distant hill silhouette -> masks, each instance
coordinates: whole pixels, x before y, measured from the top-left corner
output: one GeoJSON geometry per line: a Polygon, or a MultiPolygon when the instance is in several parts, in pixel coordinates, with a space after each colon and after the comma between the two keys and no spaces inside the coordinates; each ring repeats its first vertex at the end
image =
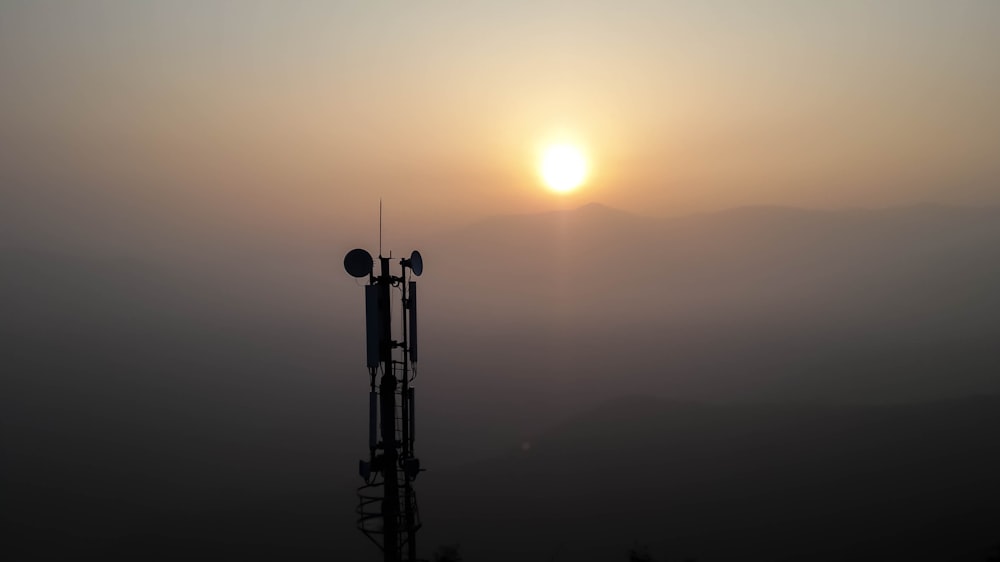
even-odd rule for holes
{"type": "MultiPolygon", "coordinates": [[[[892,560],[924,548],[948,560],[957,547],[980,548],[980,523],[995,518],[994,451],[982,435],[996,432],[995,403],[985,400],[910,407],[905,404],[1000,392],[1000,259],[1000,210],[929,205],[881,210],[816,211],[781,208],[751,208],[660,220],[593,205],[576,210],[492,218],[418,245],[428,265],[420,281],[421,359],[418,398],[418,450],[429,472],[421,476],[419,493],[428,547],[460,543],[465,560],[485,559],[482,542],[498,517],[511,529],[510,545],[531,544],[551,527],[607,539],[592,549],[620,560],[631,544],[649,544],[655,559],[688,557],[712,561],[716,546],[757,553],[804,552],[814,537],[814,553],[877,552],[892,560]],[[670,402],[608,403],[608,398],[637,394],[672,398],[670,402]],[[476,459],[494,459],[482,467],[447,471],[476,459]],[[789,529],[782,541],[772,538],[770,524],[789,529]],[[648,472],[664,475],[650,491],[644,483],[648,472]],[[480,491],[468,489],[477,474],[488,484],[480,491]],[[497,503],[469,505],[484,492],[497,503]],[[748,524],[759,509],[764,530],[748,524]],[[742,406],[698,406],[702,402],[747,404],[742,406]],[[535,505],[538,490],[554,502],[535,505]]],[[[152,255],[109,258],[25,248],[0,250],[0,293],[3,299],[0,434],[3,444],[0,514],[18,559],[94,556],[175,559],[193,554],[264,559],[290,553],[300,558],[372,559],[375,553],[352,526],[356,462],[367,448],[362,289],[342,271],[341,254],[324,245],[295,253],[235,253],[204,262],[152,255]]],[[[538,559],[558,550],[543,540],[538,559]]]]}
{"type": "Polygon", "coordinates": [[[427,288],[425,302],[454,325],[470,324],[449,340],[471,354],[491,355],[478,341],[502,342],[504,353],[522,364],[535,364],[560,381],[587,379],[647,385],[658,391],[691,398],[744,397],[852,400],[932,399],[936,397],[1000,391],[1000,382],[990,374],[1000,370],[1000,353],[993,344],[1000,336],[1000,260],[992,258],[1000,244],[1000,209],[924,205],[880,210],[817,211],[763,207],[668,219],[650,219],[591,204],[574,211],[494,218],[457,232],[433,246],[438,266],[449,272],[427,288]],[[650,379],[652,373],[671,373],[650,379]]]}
{"type": "Polygon", "coordinates": [[[508,304],[522,303],[515,310],[528,309],[542,299],[591,299],[566,312],[576,319],[616,312],[617,317],[635,313],[646,320],[668,315],[704,324],[704,312],[719,313],[722,306],[732,307],[725,314],[738,319],[758,313],[765,305],[783,313],[829,313],[849,309],[885,323],[906,324],[903,314],[966,313],[976,317],[989,317],[982,305],[996,306],[1000,301],[993,283],[1000,278],[1000,266],[988,253],[1000,240],[1000,209],[919,206],[872,211],[814,211],[786,208],[758,207],[672,219],[651,219],[592,204],[576,210],[490,219],[454,233],[436,247],[441,266],[451,273],[445,280],[489,295],[493,308],[504,310],[508,304]],[[882,303],[881,315],[869,308],[882,303]]]}
{"type": "Polygon", "coordinates": [[[462,542],[465,558],[485,561],[528,558],[565,543],[562,553],[569,560],[619,560],[624,547],[636,542],[649,545],[656,559],[751,560],[983,560],[995,539],[1000,493],[996,478],[1000,471],[1000,396],[901,406],[713,405],[674,402],[647,397],[611,401],[530,440],[530,448],[513,448],[505,455],[460,469],[428,473],[422,487],[428,499],[424,512],[438,534],[462,542]]]}

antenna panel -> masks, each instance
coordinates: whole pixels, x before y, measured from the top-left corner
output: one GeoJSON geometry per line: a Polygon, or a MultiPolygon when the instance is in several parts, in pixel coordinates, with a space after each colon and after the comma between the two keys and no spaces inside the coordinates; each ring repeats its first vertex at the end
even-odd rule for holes
{"type": "Polygon", "coordinates": [[[412,450],[415,439],[415,397],[414,388],[410,387],[407,390],[407,395],[406,399],[408,400],[409,431],[410,447],[412,450]]]}
{"type": "Polygon", "coordinates": [[[368,368],[378,368],[380,360],[380,344],[381,326],[379,310],[378,287],[371,285],[365,285],[366,319],[367,361],[368,368]]]}
{"type": "Polygon", "coordinates": [[[377,442],[377,406],[378,400],[376,391],[370,391],[369,416],[369,447],[372,451],[376,448],[377,442]]]}
{"type": "Polygon", "coordinates": [[[418,351],[417,322],[417,295],[416,282],[410,281],[408,285],[409,298],[408,302],[409,314],[409,338],[408,340],[410,361],[416,363],[418,359],[417,349],[418,351]]]}

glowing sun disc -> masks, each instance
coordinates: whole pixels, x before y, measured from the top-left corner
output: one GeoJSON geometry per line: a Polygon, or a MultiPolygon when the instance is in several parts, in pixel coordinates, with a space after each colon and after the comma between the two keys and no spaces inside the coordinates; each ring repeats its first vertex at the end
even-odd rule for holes
{"type": "Polygon", "coordinates": [[[541,176],[547,186],[555,192],[564,193],[571,191],[583,183],[587,172],[587,163],[581,151],[575,147],[568,145],[555,145],[546,149],[542,156],[540,167],[541,176]]]}

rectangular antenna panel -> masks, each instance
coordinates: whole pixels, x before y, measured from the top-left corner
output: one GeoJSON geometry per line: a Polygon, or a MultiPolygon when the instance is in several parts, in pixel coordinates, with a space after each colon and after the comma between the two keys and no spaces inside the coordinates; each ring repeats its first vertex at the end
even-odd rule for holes
{"type": "Polygon", "coordinates": [[[375,449],[377,444],[377,403],[378,403],[376,391],[372,390],[370,393],[369,416],[369,449],[375,449]]]}
{"type": "Polygon", "coordinates": [[[409,423],[409,431],[410,449],[412,450],[415,439],[415,397],[414,388],[410,387],[407,390],[408,409],[409,423]]]}
{"type": "Polygon", "coordinates": [[[380,360],[380,335],[381,331],[378,301],[378,291],[376,287],[372,285],[365,285],[366,321],[367,357],[367,366],[370,368],[378,368],[380,360]]]}
{"type": "Polygon", "coordinates": [[[408,303],[409,311],[409,357],[411,362],[417,362],[418,358],[417,349],[418,351],[417,324],[417,295],[416,282],[410,280],[409,285],[409,299],[408,303]]]}

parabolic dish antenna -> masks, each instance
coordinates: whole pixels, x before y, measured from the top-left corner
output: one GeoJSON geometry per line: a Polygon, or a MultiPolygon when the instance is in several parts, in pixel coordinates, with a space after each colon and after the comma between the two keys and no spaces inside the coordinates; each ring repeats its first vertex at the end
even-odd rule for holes
{"type": "Polygon", "coordinates": [[[418,251],[414,250],[411,255],[406,265],[408,265],[416,276],[421,276],[423,268],[423,264],[421,255],[418,251]]]}
{"type": "Polygon", "coordinates": [[[354,249],[347,253],[344,259],[344,266],[346,271],[354,277],[359,278],[369,275],[373,269],[373,260],[369,252],[363,249],[354,249]]]}

